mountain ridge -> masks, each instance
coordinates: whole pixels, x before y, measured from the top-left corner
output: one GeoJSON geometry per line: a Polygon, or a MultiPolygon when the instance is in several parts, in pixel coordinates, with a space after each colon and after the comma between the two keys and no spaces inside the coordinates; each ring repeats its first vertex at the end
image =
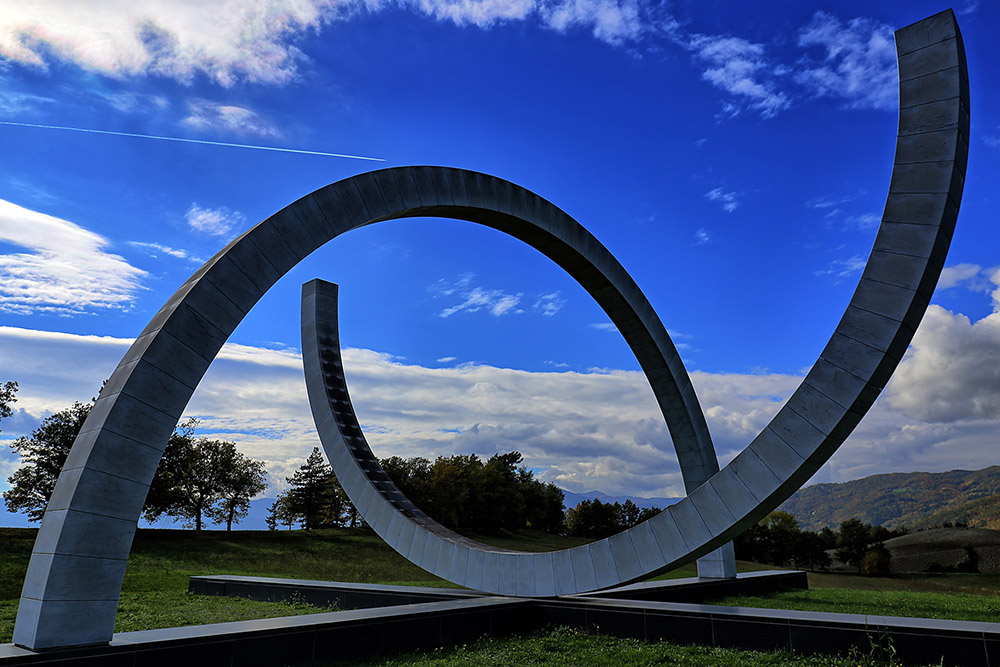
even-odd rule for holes
{"type": "Polygon", "coordinates": [[[925,528],[949,522],[961,522],[980,528],[1000,529],[1000,466],[991,466],[980,470],[954,470],[937,473],[918,472],[906,473],[883,473],[841,483],[821,483],[802,488],[778,508],[795,516],[802,528],[814,531],[826,526],[835,528],[847,518],[857,518],[867,523],[889,527],[925,528]]]}

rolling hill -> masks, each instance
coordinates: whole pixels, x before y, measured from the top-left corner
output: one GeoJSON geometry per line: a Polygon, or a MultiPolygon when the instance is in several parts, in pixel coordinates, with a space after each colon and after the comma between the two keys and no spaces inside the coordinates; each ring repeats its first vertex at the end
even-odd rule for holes
{"type": "Polygon", "coordinates": [[[825,526],[835,527],[848,518],[858,518],[867,523],[892,527],[905,525],[911,528],[926,528],[949,522],[963,522],[978,528],[1000,529],[1000,465],[974,471],[956,470],[939,473],[893,473],[876,475],[843,483],[825,483],[804,487],[778,508],[794,515],[802,528],[815,531],[825,526]]]}

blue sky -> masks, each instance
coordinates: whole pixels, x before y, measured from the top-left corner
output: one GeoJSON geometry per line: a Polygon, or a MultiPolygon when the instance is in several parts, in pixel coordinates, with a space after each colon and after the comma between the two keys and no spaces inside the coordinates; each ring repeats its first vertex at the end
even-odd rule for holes
{"type": "MultiPolygon", "coordinates": [[[[189,275],[232,237],[319,186],[383,165],[440,164],[488,172],[527,187],[571,213],[612,251],[641,286],[674,337],[695,383],[723,463],[744,447],[777,410],[819,354],[850,298],[875,234],[891,170],[896,123],[893,30],[947,8],[934,2],[744,3],[613,0],[219,0],[211,3],[9,0],[0,14],[0,121],[374,157],[382,162],[0,124],[0,379],[20,382],[16,415],[1,424],[0,442],[29,433],[44,415],[95,395],[133,337],[189,275]]],[[[299,363],[298,296],[301,283],[318,276],[339,283],[348,380],[371,445],[381,457],[520,450],[539,475],[570,490],[651,496],[680,495],[681,478],[652,395],[624,341],[582,289],[541,255],[496,232],[449,220],[408,220],[375,225],[334,240],[294,269],[250,313],[195,395],[187,413],[268,465],[274,493],[315,444],[299,363]]],[[[1000,172],[1000,100],[994,40],[1000,14],[994,3],[964,0],[955,6],[967,48],[972,89],[972,143],[962,215],[936,299],[898,373],[864,423],[813,481],[843,481],[878,472],[985,467],[998,462],[994,447],[1000,416],[1000,243],[994,230],[1000,172]]],[[[6,447],[0,451],[0,490],[18,461],[6,447]]]]}

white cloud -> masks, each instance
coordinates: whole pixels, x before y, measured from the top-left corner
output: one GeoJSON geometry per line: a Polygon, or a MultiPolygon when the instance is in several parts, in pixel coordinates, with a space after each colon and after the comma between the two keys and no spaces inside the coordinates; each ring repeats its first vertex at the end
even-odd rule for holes
{"type": "Polygon", "coordinates": [[[711,241],[711,236],[705,228],[699,228],[695,233],[695,245],[705,245],[711,241]]]}
{"type": "MultiPolygon", "coordinates": [[[[791,105],[787,95],[778,89],[775,74],[775,67],[765,55],[764,46],[741,38],[729,36],[694,34],[690,36],[687,46],[694,51],[697,59],[707,67],[701,76],[707,81],[730,94],[765,118],[770,118],[791,105]]],[[[729,103],[724,106],[724,116],[735,117],[744,108],[734,103],[729,103]]]]}
{"type": "Polygon", "coordinates": [[[868,231],[876,229],[881,224],[882,216],[878,213],[871,212],[863,214],[850,216],[846,219],[848,225],[860,231],[868,231]]]}
{"type": "Polygon", "coordinates": [[[592,28],[593,35],[600,40],[614,44],[637,39],[647,30],[648,26],[636,0],[562,0],[548,4],[540,3],[541,16],[548,27],[561,31],[576,27],[592,28]]]}
{"type": "Polygon", "coordinates": [[[805,48],[819,47],[824,54],[819,60],[805,59],[795,76],[795,80],[807,88],[813,96],[844,100],[846,108],[893,110],[897,105],[896,56],[892,28],[869,18],[856,18],[846,22],[820,10],[798,33],[798,45],[805,48]]]}
{"type": "Polygon", "coordinates": [[[169,77],[188,84],[199,73],[227,87],[241,81],[272,83],[289,82],[302,55],[291,43],[291,38],[336,17],[353,4],[324,0],[221,0],[179,3],[173,0],[65,2],[61,0],[7,0],[0,15],[0,55],[14,62],[44,68],[54,59],[71,62],[87,70],[114,77],[145,75],[169,77]]]}
{"type": "Polygon", "coordinates": [[[724,192],[721,187],[708,191],[705,195],[709,200],[719,202],[722,208],[727,212],[732,212],[736,210],[740,204],[737,193],[733,192],[724,192]]]}
{"type": "Polygon", "coordinates": [[[942,271],[938,283],[938,289],[946,289],[961,286],[965,286],[977,291],[986,289],[990,283],[988,274],[993,274],[991,270],[984,270],[980,265],[968,263],[962,263],[946,267],[942,271]]]}
{"type": "MultiPolygon", "coordinates": [[[[445,368],[428,368],[400,362],[390,355],[367,350],[346,349],[343,358],[357,412],[377,456],[430,456],[475,452],[484,455],[517,448],[543,478],[575,491],[596,489],[615,494],[670,496],[682,494],[682,483],[668,434],[645,378],[638,372],[597,369],[587,372],[531,372],[471,364],[445,368]]],[[[842,481],[881,472],[984,467],[995,463],[994,443],[1000,426],[1000,374],[994,361],[1000,357],[1000,271],[993,271],[994,313],[976,322],[933,305],[890,385],[856,430],[813,481],[842,481]]],[[[317,442],[306,398],[299,355],[293,350],[227,344],[196,392],[186,414],[202,419],[202,430],[236,441],[244,453],[265,461],[275,483],[292,472],[317,442]]],[[[21,384],[17,406],[36,419],[94,394],[130,344],[131,340],[0,327],[0,369],[21,384]]],[[[721,462],[725,464],[767,424],[801,380],[801,376],[770,373],[731,374],[691,372],[721,462]]],[[[14,428],[31,428],[27,419],[6,421],[4,437],[17,437],[14,428]]]]}
{"type": "Polygon", "coordinates": [[[457,357],[451,356],[447,356],[439,358],[436,361],[439,363],[449,363],[454,361],[458,358],[457,357]]]}
{"type": "Polygon", "coordinates": [[[591,328],[602,331],[617,331],[617,327],[611,322],[603,322],[601,323],[591,323],[591,328]]]}
{"type": "Polygon", "coordinates": [[[189,115],[181,121],[189,127],[202,131],[219,131],[244,135],[253,135],[265,137],[279,138],[283,135],[276,126],[256,112],[248,108],[239,106],[218,104],[207,100],[200,99],[189,102],[188,107],[189,115]]]}
{"type": "Polygon", "coordinates": [[[989,277],[993,285],[993,312],[974,323],[965,315],[951,312],[937,305],[930,306],[908,352],[895,376],[889,400],[890,405],[926,422],[951,422],[969,419],[1000,419],[1000,331],[1000,268],[989,277]]]}
{"type": "Polygon", "coordinates": [[[192,230],[215,236],[227,236],[235,228],[241,228],[245,223],[245,217],[241,213],[222,207],[214,209],[208,208],[202,208],[193,202],[185,214],[188,224],[192,230]]]}
{"type": "Polygon", "coordinates": [[[181,259],[187,259],[196,262],[201,261],[196,258],[192,257],[186,250],[174,248],[157,243],[141,242],[133,241],[128,244],[143,251],[155,258],[164,255],[181,259]]]}
{"type": "Polygon", "coordinates": [[[28,250],[28,252],[0,254],[0,311],[25,314],[43,312],[73,315],[100,310],[128,308],[141,287],[140,280],[147,274],[117,255],[106,252],[109,241],[103,237],[69,221],[28,209],[0,199],[0,240],[28,250]]]}
{"type": "Polygon", "coordinates": [[[816,271],[814,275],[821,276],[831,276],[837,280],[845,279],[861,273],[866,265],[866,261],[864,257],[856,255],[846,259],[834,260],[827,269],[816,271]]]}
{"type": "Polygon", "coordinates": [[[989,146],[993,148],[1000,148],[1000,136],[994,135],[984,136],[984,142],[989,146]]]}
{"type": "Polygon", "coordinates": [[[487,289],[473,285],[472,282],[476,277],[474,273],[461,274],[455,281],[440,280],[428,289],[437,298],[456,296],[460,299],[459,303],[445,308],[438,313],[440,317],[447,318],[457,313],[464,312],[470,313],[482,311],[488,312],[495,317],[511,314],[519,314],[525,312],[517,307],[524,294],[512,294],[496,289],[487,289]]]}
{"type": "Polygon", "coordinates": [[[539,295],[532,306],[533,310],[546,317],[551,317],[558,313],[566,304],[566,299],[563,298],[560,290],[555,292],[539,295]]]}

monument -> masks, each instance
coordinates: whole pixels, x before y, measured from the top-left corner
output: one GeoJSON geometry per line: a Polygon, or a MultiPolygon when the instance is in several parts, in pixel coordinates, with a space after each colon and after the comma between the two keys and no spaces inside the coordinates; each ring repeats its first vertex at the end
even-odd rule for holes
{"type": "Polygon", "coordinates": [[[656,517],[610,538],[565,551],[533,554],[496,550],[445,530],[407,502],[378,468],[353,417],[336,357],[334,293],[321,283],[306,284],[303,331],[306,378],[315,421],[332,464],[356,507],[387,542],[419,566],[469,588],[508,596],[543,597],[590,591],[633,581],[713,553],[703,572],[725,577],[731,562],[730,540],[779,505],[827,461],[865,414],[895,370],[927,307],[945,259],[961,201],[968,150],[969,94],[964,52],[954,15],[949,10],[896,32],[900,95],[897,145],[889,192],[877,238],[852,300],[818,360],[774,419],[733,461],[720,470],[697,397],[669,335],[641,291],[614,257],[582,226],[550,202],[508,181],[471,171],[439,167],[400,167],[362,174],[324,187],[303,197],[235,239],[187,280],[140,334],[105,385],[64,466],[42,522],[25,580],[14,633],[14,643],[33,650],[109,643],[125,568],[141,507],[166,442],[208,366],[249,309],[291,267],[326,242],[351,229],[385,220],[418,217],[448,217],[486,225],[526,242],[561,266],[591,294],[624,336],[649,380],[674,442],[688,495],[656,517]]]}

